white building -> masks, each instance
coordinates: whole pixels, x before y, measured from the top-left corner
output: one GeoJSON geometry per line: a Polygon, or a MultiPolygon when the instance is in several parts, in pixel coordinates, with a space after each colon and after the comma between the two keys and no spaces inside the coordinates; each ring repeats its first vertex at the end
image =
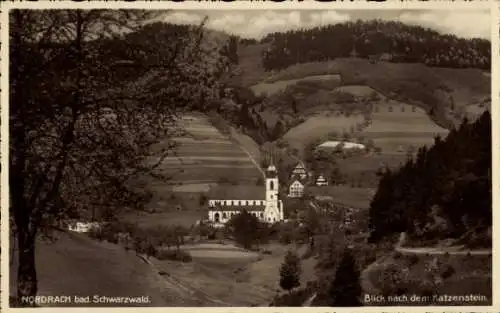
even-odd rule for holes
{"type": "Polygon", "coordinates": [[[97,222],[87,222],[73,221],[69,223],[68,222],[67,229],[71,231],[81,233],[86,233],[92,230],[93,229],[98,229],[101,225],[97,222]]]}
{"type": "Polygon", "coordinates": [[[324,142],[317,147],[320,148],[342,148],[343,150],[356,149],[361,149],[361,150],[365,149],[365,145],[358,143],[351,142],[345,141],[326,141],[324,142]]]}
{"type": "Polygon", "coordinates": [[[327,186],[328,184],[327,180],[321,175],[319,176],[318,177],[316,181],[316,185],[319,186],[327,186]]]}
{"type": "Polygon", "coordinates": [[[265,187],[257,186],[221,186],[209,192],[209,204],[208,219],[216,226],[221,226],[230,220],[232,216],[238,214],[244,210],[255,216],[263,222],[272,223],[278,222],[284,220],[283,203],[279,198],[278,194],[279,190],[279,184],[276,167],[271,164],[266,171],[265,187]]]}
{"type": "Polygon", "coordinates": [[[288,197],[293,198],[299,198],[303,197],[304,191],[304,185],[299,179],[295,179],[289,187],[288,197]]]}

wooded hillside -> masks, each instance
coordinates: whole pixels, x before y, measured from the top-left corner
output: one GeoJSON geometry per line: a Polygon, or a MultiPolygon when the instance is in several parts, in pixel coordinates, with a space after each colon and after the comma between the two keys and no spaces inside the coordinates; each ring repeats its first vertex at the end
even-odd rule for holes
{"type": "Polygon", "coordinates": [[[394,62],[423,63],[430,66],[461,68],[470,67],[485,69],[490,69],[491,63],[491,42],[483,39],[467,39],[459,38],[453,35],[444,35],[432,30],[421,27],[407,25],[400,22],[374,20],[372,21],[361,21],[317,27],[312,29],[270,34],[261,40],[263,42],[270,43],[270,47],[263,53],[263,65],[266,70],[280,70],[297,63],[333,60],[337,58],[352,56],[364,58],[376,58],[394,62]]]}
{"type": "MultiPolygon", "coordinates": [[[[410,236],[421,240],[466,237],[481,234],[487,234],[492,222],[491,151],[491,116],[487,110],[474,124],[464,120],[460,127],[450,132],[446,139],[436,138],[435,143],[431,148],[422,147],[414,160],[408,160],[406,164],[398,170],[394,171],[387,170],[380,181],[378,190],[371,203],[370,214],[371,240],[376,241],[399,232],[407,232],[410,236]]],[[[489,243],[483,242],[475,244],[484,245],[489,243]]]]}

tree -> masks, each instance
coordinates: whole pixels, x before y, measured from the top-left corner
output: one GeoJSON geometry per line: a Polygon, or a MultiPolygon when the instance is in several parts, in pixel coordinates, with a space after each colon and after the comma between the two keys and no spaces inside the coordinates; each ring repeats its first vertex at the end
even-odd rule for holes
{"type": "Polygon", "coordinates": [[[278,140],[283,134],[285,130],[285,128],[281,120],[278,120],[275,124],[270,135],[270,139],[273,141],[278,140]]]}
{"type": "Polygon", "coordinates": [[[361,302],[360,299],[362,291],[359,279],[359,272],[357,268],[355,260],[350,249],[346,248],[342,257],[342,259],[336,272],[335,278],[330,288],[330,294],[331,306],[339,307],[354,306],[361,306],[361,302]]]}
{"type": "Polygon", "coordinates": [[[296,253],[292,252],[293,251],[288,251],[286,255],[283,263],[280,269],[280,286],[284,291],[289,291],[296,287],[300,286],[300,277],[301,271],[300,260],[296,253]]]}
{"type": "Polygon", "coordinates": [[[256,242],[258,241],[259,237],[259,224],[260,222],[257,217],[245,210],[244,210],[239,214],[233,215],[231,219],[227,222],[226,226],[228,230],[233,236],[236,242],[241,245],[246,249],[251,249],[256,242]]]}
{"type": "Polygon", "coordinates": [[[166,181],[170,175],[159,172],[157,168],[166,157],[173,154],[175,145],[171,139],[178,132],[177,115],[194,108],[202,109],[218,98],[226,61],[219,53],[219,47],[204,37],[203,27],[169,25],[162,23],[144,24],[163,12],[131,10],[12,10],[9,15],[10,27],[10,174],[11,220],[15,227],[19,252],[18,256],[17,297],[37,295],[37,278],[35,264],[35,240],[40,233],[70,216],[85,218],[99,218],[99,212],[106,210],[117,210],[125,207],[141,209],[150,197],[149,190],[141,191],[133,188],[132,180],[145,175],[166,181]],[[163,148],[152,150],[150,146],[161,141],[163,148]]]}

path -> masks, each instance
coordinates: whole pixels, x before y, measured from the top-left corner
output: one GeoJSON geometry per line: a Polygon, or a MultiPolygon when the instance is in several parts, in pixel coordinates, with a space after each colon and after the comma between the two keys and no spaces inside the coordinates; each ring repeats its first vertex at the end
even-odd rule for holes
{"type": "MultiPolygon", "coordinates": [[[[440,247],[401,247],[406,241],[406,235],[403,231],[400,235],[398,242],[394,246],[394,251],[407,255],[409,254],[418,255],[446,255],[444,254],[453,255],[491,255],[492,251],[491,249],[463,250],[458,250],[463,248],[462,246],[440,247]]],[[[367,294],[378,294],[379,292],[378,288],[374,286],[369,277],[369,273],[381,263],[375,261],[366,267],[361,273],[360,277],[363,291],[367,294]]]]}
{"type": "Polygon", "coordinates": [[[242,143],[240,143],[238,139],[232,134],[237,131],[231,127],[231,138],[238,143],[239,147],[241,148],[243,152],[245,152],[251,161],[261,173],[264,180],[265,180],[265,174],[263,170],[259,164],[253,157],[250,152],[246,149],[242,143]]]}
{"type": "MultiPolygon", "coordinates": [[[[189,285],[188,283],[184,282],[180,279],[170,274],[162,276],[164,281],[169,286],[166,288],[176,288],[179,292],[183,294],[187,297],[194,298],[202,298],[199,300],[206,300],[213,303],[217,306],[230,306],[232,305],[221,300],[215,299],[209,296],[209,295],[202,291],[189,285]]],[[[152,262],[147,258],[141,255],[138,255],[143,261],[150,265],[154,272],[159,273],[161,270],[152,262]]],[[[206,304],[203,305],[206,306],[206,304]]]]}
{"type": "Polygon", "coordinates": [[[423,254],[434,255],[442,255],[446,254],[453,255],[488,255],[492,253],[492,249],[461,250],[465,247],[463,246],[434,247],[402,247],[406,241],[406,233],[402,232],[400,235],[398,242],[394,245],[394,250],[403,254],[415,254],[419,255],[423,254]]]}

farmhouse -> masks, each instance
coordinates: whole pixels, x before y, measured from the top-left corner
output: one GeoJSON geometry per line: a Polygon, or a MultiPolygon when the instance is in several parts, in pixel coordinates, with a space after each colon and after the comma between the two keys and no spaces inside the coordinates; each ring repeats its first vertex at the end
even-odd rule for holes
{"type": "Polygon", "coordinates": [[[295,181],[294,179],[291,185],[290,183],[288,197],[293,198],[299,198],[303,197],[305,185],[303,180],[299,179],[295,179],[295,181]]]}
{"type": "Polygon", "coordinates": [[[328,184],[327,180],[321,175],[319,175],[316,180],[316,185],[319,186],[327,186],[328,184]]]}
{"type": "Polygon", "coordinates": [[[307,172],[303,163],[301,162],[300,161],[292,171],[291,177],[296,177],[301,179],[305,179],[307,176],[307,172]]]}
{"type": "Polygon", "coordinates": [[[215,227],[220,227],[230,220],[232,216],[238,214],[244,210],[255,216],[263,222],[272,223],[284,220],[283,203],[278,194],[279,188],[278,174],[275,165],[270,165],[265,173],[265,187],[255,186],[221,186],[209,192],[209,203],[208,220],[213,223],[215,227]]]}

